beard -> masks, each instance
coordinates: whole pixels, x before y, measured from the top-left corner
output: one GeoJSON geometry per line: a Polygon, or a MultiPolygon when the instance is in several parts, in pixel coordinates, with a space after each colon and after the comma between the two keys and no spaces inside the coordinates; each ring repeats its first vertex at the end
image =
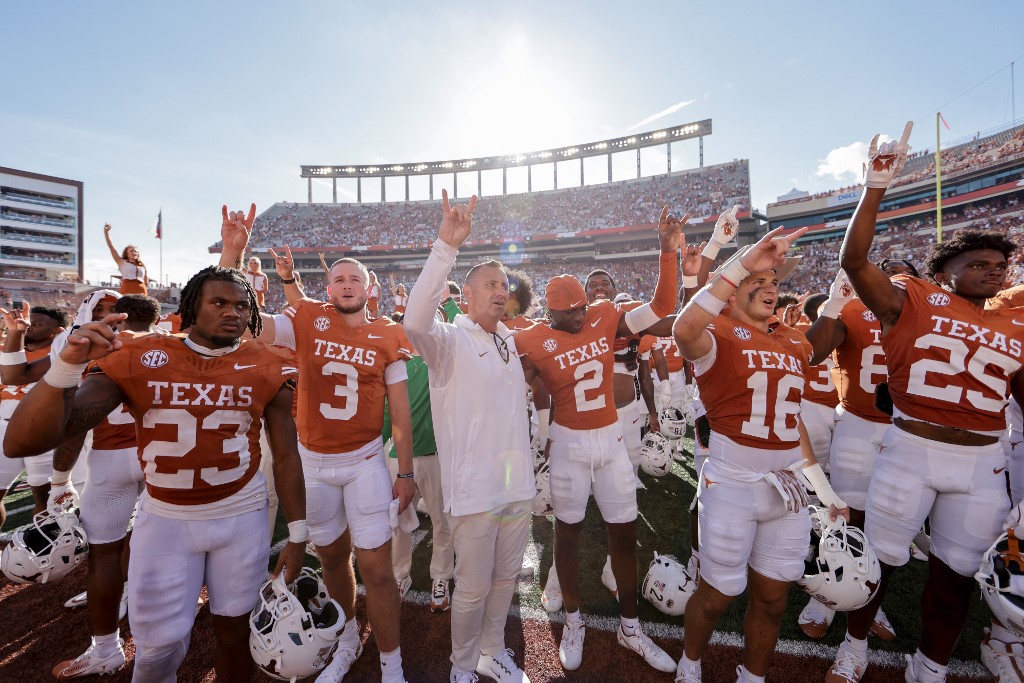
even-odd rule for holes
{"type": "Polygon", "coordinates": [[[365,295],[344,303],[338,297],[333,297],[331,302],[340,313],[347,315],[358,313],[366,308],[367,298],[365,295]]]}

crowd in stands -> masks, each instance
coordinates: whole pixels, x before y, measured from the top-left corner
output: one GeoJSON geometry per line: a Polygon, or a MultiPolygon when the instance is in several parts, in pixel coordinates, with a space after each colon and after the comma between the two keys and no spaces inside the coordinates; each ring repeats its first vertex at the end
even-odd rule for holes
{"type": "Polygon", "coordinates": [[[74,258],[69,254],[61,254],[48,251],[3,246],[0,250],[0,254],[6,257],[49,262],[67,265],[74,263],[74,258]]]}

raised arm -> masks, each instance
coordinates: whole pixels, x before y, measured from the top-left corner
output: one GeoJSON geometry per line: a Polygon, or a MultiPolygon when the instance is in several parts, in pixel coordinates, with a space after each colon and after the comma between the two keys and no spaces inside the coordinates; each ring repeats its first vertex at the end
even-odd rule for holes
{"type": "Polygon", "coordinates": [[[225,268],[241,269],[243,256],[248,245],[256,215],[256,205],[252,203],[248,214],[240,210],[229,212],[226,205],[222,205],[222,226],[221,231],[223,247],[218,266],[225,268]]]}
{"type": "Polygon", "coordinates": [[[667,205],[663,210],[659,221],[658,232],[660,251],[658,280],[652,300],[620,317],[617,336],[625,336],[649,329],[661,320],[675,312],[678,301],[679,257],[680,244],[685,241],[681,233],[682,226],[686,224],[691,216],[687,213],[680,220],[669,214],[667,205]]]}
{"type": "Polygon", "coordinates": [[[18,386],[37,382],[50,367],[49,357],[40,358],[31,363],[27,361],[24,344],[24,336],[29,324],[30,304],[25,300],[20,311],[0,308],[0,313],[3,317],[7,331],[0,357],[0,383],[7,385],[18,386]]]}
{"type": "MultiPolygon", "coordinates": [[[[277,273],[281,279],[288,305],[293,306],[304,296],[295,276],[293,258],[289,245],[285,245],[285,251],[283,255],[280,255],[272,248],[268,251],[275,260],[275,268],[277,273]]],[[[321,260],[324,258],[321,253],[321,260]]]]}
{"type": "Polygon", "coordinates": [[[853,289],[844,271],[840,270],[830,288],[828,298],[823,305],[817,319],[804,334],[813,347],[813,354],[809,365],[817,365],[824,361],[846,338],[847,329],[845,324],[838,318],[846,304],[855,297],[853,289]]]}
{"type": "Polygon", "coordinates": [[[111,255],[117,264],[118,268],[124,263],[124,260],[118,252],[111,240],[110,233],[112,226],[108,223],[104,225],[104,234],[106,243],[110,251],[111,255]]]}
{"type": "Polygon", "coordinates": [[[907,122],[899,141],[886,142],[879,146],[879,134],[873,138],[870,145],[864,192],[848,228],[840,253],[840,264],[864,304],[877,316],[884,332],[895,324],[901,312],[905,298],[905,292],[891,282],[888,276],[868,258],[881,202],[886,190],[905,163],[909,149],[908,142],[913,126],[913,122],[907,122]]]}
{"type": "Polygon", "coordinates": [[[720,250],[735,241],[739,230],[739,223],[737,217],[739,205],[734,205],[731,210],[722,212],[717,219],[711,238],[701,249],[701,260],[696,288],[703,288],[706,284],[714,263],[719,254],[720,250]]]}

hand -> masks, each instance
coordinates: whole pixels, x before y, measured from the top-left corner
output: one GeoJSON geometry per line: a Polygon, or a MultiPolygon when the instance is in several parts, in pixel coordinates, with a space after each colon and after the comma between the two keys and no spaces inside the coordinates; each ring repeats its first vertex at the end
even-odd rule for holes
{"type": "Polygon", "coordinates": [[[799,321],[802,313],[802,306],[792,304],[787,307],[783,317],[786,325],[792,327],[796,325],[799,321]]]}
{"type": "Polygon", "coordinates": [[[277,254],[273,248],[269,249],[269,253],[275,260],[275,268],[278,275],[283,279],[292,279],[294,272],[294,267],[292,254],[289,245],[285,245],[285,253],[282,255],[277,254]]]}
{"type": "Polygon", "coordinates": [[[731,210],[723,211],[717,219],[711,240],[716,243],[721,247],[726,245],[735,240],[739,230],[739,223],[736,215],[740,207],[739,205],[734,205],[731,210]]]}
{"type": "Polygon", "coordinates": [[[699,275],[702,262],[702,253],[707,243],[702,241],[699,245],[691,244],[687,244],[682,247],[682,274],[685,276],[695,276],[699,275]]]}
{"type": "Polygon", "coordinates": [[[393,498],[399,499],[399,515],[403,512],[410,503],[416,491],[416,485],[412,478],[397,478],[393,485],[393,498]]]}
{"type": "Polygon", "coordinates": [[[841,517],[848,523],[850,522],[850,508],[848,507],[839,508],[833,504],[829,506],[828,516],[830,521],[835,522],[841,517]]]}
{"type": "Polygon", "coordinates": [[[740,261],[741,265],[750,273],[761,272],[774,269],[783,262],[792,243],[808,231],[808,227],[801,228],[790,234],[783,236],[784,227],[780,227],[769,232],[749,250],[744,254],[740,261]]]}
{"type": "Polygon", "coordinates": [[[7,330],[19,330],[23,332],[29,327],[29,319],[31,306],[28,301],[23,301],[22,306],[20,310],[14,309],[11,310],[0,308],[0,315],[2,315],[7,330]]]}
{"type": "Polygon", "coordinates": [[[104,226],[104,230],[107,234],[108,233],[110,232],[112,228],[111,224],[107,223],[104,226]]]}
{"type": "MultiPolygon", "coordinates": [[[[325,254],[318,252],[318,256],[322,267],[326,274],[329,270],[325,258],[325,254]]],[[[289,257],[290,255],[290,249],[289,251],[289,257]]],[[[287,244],[286,247],[287,250],[287,244]]]]}
{"type": "Polygon", "coordinates": [[[222,206],[222,225],[221,234],[225,251],[236,251],[240,254],[244,253],[250,238],[256,214],[256,206],[253,202],[247,216],[242,210],[228,212],[227,204],[222,206]]]}
{"type": "Polygon", "coordinates": [[[651,432],[652,431],[660,434],[660,425],[657,412],[652,412],[648,414],[648,426],[651,432]]]}
{"type": "Polygon", "coordinates": [[[443,219],[439,228],[438,238],[457,250],[466,240],[471,233],[472,221],[472,215],[478,200],[476,195],[472,196],[468,205],[458,204],[453,207],[450,203],[446,189],[442,189],[442,203],[443,219]]]}
{"type": "Polygon", "coordinates": [[[908,141],[912,131],[913,121],[908,121],[899,140],[886,142],[879,145],[880,135],[876,134],[872,139],[869,146],[869,159],[866,166],[865,183],[866,188],[874,188],[887,189],[906,162],[909,149],[908,141]]]}
{"type": "Polygon", "coordinates": [[[65,510],[71,507],[80,508],[80,499],[79,494],[72,482],[69,480],[64,482],[51,482],[47,504],[47,509],[58,509],[65,510]]]}
{"type": "Polygon", "coordinates": [[[101,321],[89,323],[73,330],[67,338],[67,343],[60,353],[60,358],[68,364],[80,365],[104,357],[121,348],[123,342],[117,339],[113,327],[127,318],[127,314],[123,313],[106,315],[101,321]]]}
{"type": "Polygon", "coordinates": [[[847,302],[856,297],[856,294],[848,277],[844,270],[840,269],[829,289],[829,300],[847,302]]]}
{"type": "Polygon", "coordinates": [[[296,580],[303,566],[306,546],[306,543],[298,543],[288,542],[280,552],[272,577],[277,578],[283,569],[285,573],[285,582],[289,584],[296,580]]]}
{"type": "Polygon", "coordinates": [[[659,220],[658,233],[659,241],[662,253],[675,253],[679,250],[680,244],[684,241],[682,236],[681,229],[683,225],[687,224],[691,214],[687,213],[680,219],[676,219],[674,215],[669,214],[667,205],[666,204],[659,220]]]}

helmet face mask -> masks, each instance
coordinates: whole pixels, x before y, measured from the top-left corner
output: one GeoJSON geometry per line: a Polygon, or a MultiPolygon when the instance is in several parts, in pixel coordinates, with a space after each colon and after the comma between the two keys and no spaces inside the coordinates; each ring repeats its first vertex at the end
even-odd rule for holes
{"type": "Polygon", "coordinates": [[[535,477],[537,492],[532,502],[532,511],[534,515],[541,516],[553,515],[553,511],[550,488],[549,462],[545,459],[538,468],[535,477]]]}
{"type": "Polygon", "coordinates": [[[689,599],[696,590],[696,580],[688,574],[684,566],[672,556],[655,553],[642,585],[642,595],[660,611],[668,615],[677,616],[683,615],[689,599]]]}
{"type": "Polygon", "coordinates": [[[1002,625],[1019,637],[1024,639],[1024,595],[1014,591],[1015,586],[1020,591],[1020,586],[1024,581],[1024,557],[1021,553],[1020,543],[1012,529],[1001,534],[985,554],[978,573],[974,576],[981,586],[981,592],[993,615],[1002,625]]]}
{"type": "Polygon", "coordinates": [[[0,570],[12,581],[18,583],[51,583],[61,580],[75,568],[84,562],[88,555],[88,539],[75,508],[45,510],[35,515],[32,522],[14,530],[10,545],[4,548],[0,557],[0,570]]]}
{"type": "Polygon", "coordinates": [[[268,580],[260,589],[260,603],[250,615],[250,651],[257,666],[266,674],[280,680],[293,680],[313,675],[321,671],[335,649],[345,626],[345,615],[340,605],[329,597],[325,586],[317,573],[309,568],[303,568],[294,583],[284,584],[284,571],[275,579],[268,580]]]}
{"type": "Polygon", "coordinates": [[[657,432],[649,431],[644,437],[642,444],[640,456],[640,468],[646,473],[655,477],[663,477],[670,471],[672,463],[671,444],[665,436],[657,432]]]}
{"type": "Polygon", "coordinates": [[[687,421],[686,416],[678,407],[670,406],[664,409],[659,416],[660,433],[670,440],[677,440],[684,437],[687,429],[687,421]]]}
{"type": "Polygon", "coordinates": [[[811,506],[812,527],[819,540],[812,555],[805,563],[805,574],[798,582],[802,589],[823,604],[837,611],[851,611],[859,608],[871,600],[879,588],[882,567],[861,530],[847,525],[846,521],[841,517],[834,522],[828,519],[828,509],[811,506]]]}

